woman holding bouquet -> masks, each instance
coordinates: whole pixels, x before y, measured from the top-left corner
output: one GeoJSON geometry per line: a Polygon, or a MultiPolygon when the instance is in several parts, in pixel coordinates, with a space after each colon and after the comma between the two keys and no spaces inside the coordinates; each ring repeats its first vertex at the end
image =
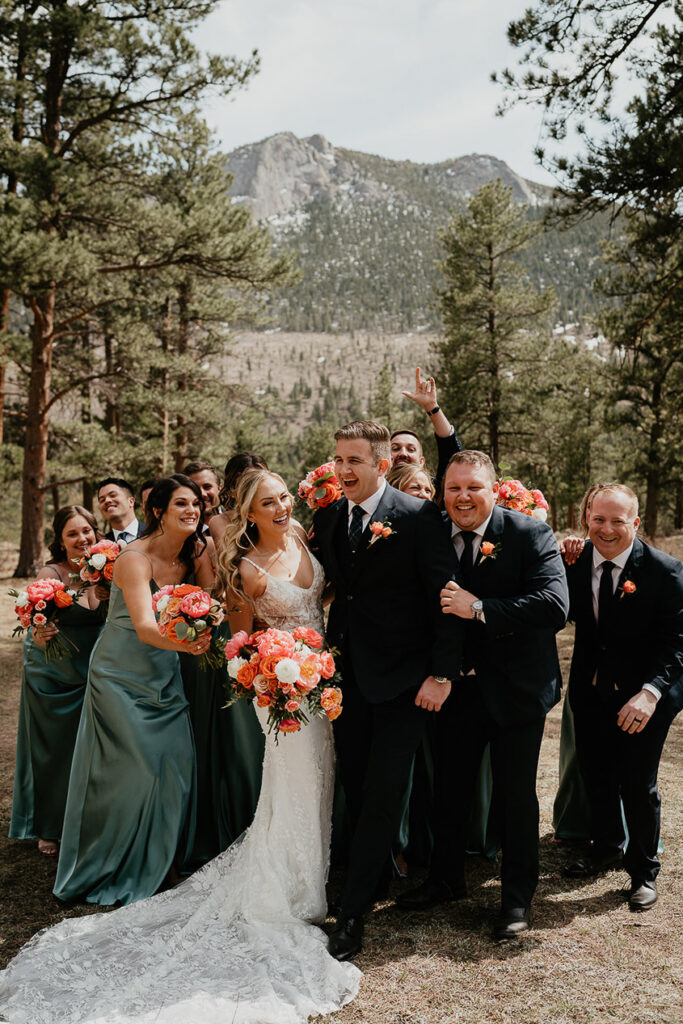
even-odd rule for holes
{"type": "MultiPolygon", "coordinates": [[[[67,920],[38,937],[8,966],[0,1009],[9,1023],[31,1019],[32,1024],[97,1024],[116,1019],[129,1024],[175,1024],[181,1020],[213,1024],[303,1024],[310,1015],[333,1012],[355,996],[361,975],[356,967],[338,962],[328,954],[325,934],[311,922],[324,919],[334,752],[328,718],[314,718],[292,736],[268,732],[261,794],[253,824],[236,843],[174,889],[106,915],[67,920]]],[[[281,478],[262,469],[245,473],[237,488],[234,515],[219,562],[228,607],[237,609],[231,619],[232,631],[251,630],[255,614],[280,631],[308,627],[309,636],[322,629],[323,570],[307,549],[303,533],[291,520],[291,497],[281,478]]],[[[155,557],[154,578],[162,573],[152,548],[153,536],[130,546],[155,557]]],[[[107,828],[109,811],[104,793],[100,827],[107,828]]],[[[260,722],[267,729],[266,708],[259,708],[260,722]]],[[[232,643],[238,651],[245,640],[236,636],[232,643]]],[[[129,581],[120,579],[127,600],[129,581]]],[[[122,845],[114,832],[109,844],[122,845]]],[[[133,622],[140,612],[132,601],[133,622]]]]}
{"type": "MultiPolygon", "coordinates": [[[[102,627],[98,596],[92,588],[87,588],[77,599],[63,598],[64,604],[56,618],[31,628],[24,641],[23,664],[12,810],[9,833],[10,838],[38,838],[38,850],[46,856],[56,856],[62,829],[70,769],[86,684],[90,654],[102,627]],[[47,660],[45,649],[47,642],[59,634],[64,638],[68,654],[47,660]]],[[[96,541],[97,527],[93,514],[78,504],[58,509],[52,525],[54,539],[50,547],[51,559],[39,572],[37,579],[60,580],[67,588],[77,563],[96,541]]]]}
{"type": "Polygon", "coordinates": [[[152,606],[152,593],[161,586],[180,584],[192,573],[202,587],[213,584],[213,571],[202,532],[202,493],[188,477],[160,479],[148,496],[147,533],[124,549],[115,562],[108,619],[92,655],[85,701],[73,761],[54,895],[64,900],[81,899],[99,904],[129,903],[155,893],[170,873],[177,853],[182,862],[191,843],[194,826],[195,784],[194,746],[187,703],[183,693],[178,654],[182,651],[198,655],[209,647],[209,632],[187,645],[160,634],[152,606]]]}

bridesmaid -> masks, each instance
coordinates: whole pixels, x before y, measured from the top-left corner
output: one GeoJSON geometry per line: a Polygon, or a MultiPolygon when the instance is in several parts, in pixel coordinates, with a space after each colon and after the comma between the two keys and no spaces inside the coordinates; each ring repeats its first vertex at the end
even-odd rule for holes
{"type": "MultiPolygon", "coordinates": [[[[31,630],[24,641],[23,663],[13,798],[9,837],[21,839],[38,837],[38,851],[47,856],[56,856],[62,831],[70,768],[86,685],[89,657],[103,624],[97,596],[109,596],[98,588],[88,588],[73,605],[60,611],[58,619],[31,630]],[[61,630],[75,646],[72,655],[46,662],[44,652],[46,641],[61,630]]],[[[70,576],[76,569],[75,562],[88,553],[97,536],[96,522],[91,512],[78,504],[58,509],[52,525],[54,539],[50,547],[51,559],[40,571],[38,578],[58,578],[67,586],[71,585],[70,576]]]]}
{"type": "Polygon", "coordinates": [[[181,476],[159,480],[148,497],[147,533],[127,546],[115,562],[108,619],[92,654],[85,701],[74,754],[54,893],[62,900],[83,899],[97,904],[129,903],[154,894],[166,879],[175,881],[174,862],[177,853],[182,862],[191,846],[194,829],[195,791],[195,754],[187,702],[183,694],[178,655],[182,650],[197,656],[207,650],[208,636],[185,646],[160,635],[151,603],[152,592],[166,584],[180,584],[193,574],[201,587],[210,587],[214,577],[202,532],[202,496],[193,481],[181,476]]]}

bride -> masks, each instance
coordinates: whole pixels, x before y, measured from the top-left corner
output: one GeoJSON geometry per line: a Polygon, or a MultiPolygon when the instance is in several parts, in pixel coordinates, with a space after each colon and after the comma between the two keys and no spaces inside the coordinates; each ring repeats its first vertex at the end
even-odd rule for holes
{"type": "MultiPolygon", "coordinates": [[[[301,1024],[309,1015],[331,1013],[355,997],[361,975],[354,965],[336,962],[327,952],[325,934],[317,925],[326,917],[325,884],[328,865],[334,766],[331,727],[327,718],[313,718],[300,732],[281,737],[278,745],[267,731],[267,709],[256,709],[267,736],[261,794],[252,826],[228,849],[174,889],[106,914],[67,920],[34,936],[2,974],[0,1019],[16,1024],[301,1024]]],[[[291,630],[303,624],[322,631],[323,570],[307,548],[304,532],[291,521],[292,499],[281,477],[257,468],[244,474],[238,486],[233,520],[227,531],[218,572],[226,588],[231,628],[251,630],[255,618],[276,628],[291,630]]]]}

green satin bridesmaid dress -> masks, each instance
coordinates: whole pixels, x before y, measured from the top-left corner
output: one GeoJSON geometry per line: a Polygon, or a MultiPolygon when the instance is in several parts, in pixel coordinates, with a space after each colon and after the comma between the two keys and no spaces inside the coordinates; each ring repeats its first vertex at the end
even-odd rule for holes
{"type": "Polygon", "coordinates": [[[159,889],[176,857],[183,863],[193,842],[195,799],[195,752],[187,702],[183,693],[178,654],[140,642],[133,626],[121,591],[112,583],[108,619],[92,653],[84,704],[73,759],[54,894],[63,900],[81,899],[102,905],[127,904],[151,895],[159,889]]]}
{"type": "MultiPolygon", "coordinates": [[[[251,701],[240,701],[225,709],[227,668],[200,670],[197,658],[187,655],[180,655],[183,684],[189,707],[195,742],[197,763],[197,808],[195,841],[189,864],[192,868],[199,866],[226,849],[251,824],[260,792],[264,744],[264,735],[256,717],[251,701]]],[[[221,640],[224,644],[231,637],[227,622],[218,627],[221,640]]]]}
{"type": "Polygon", "coordinates": [[[100,609],[91,609],[76,604],[59,612],[58,627],[78,649],[70,656],[46,662],[43,648],[34,643],[30,630],[24,640],[23,662],[13,797],[9,837],[18,839],[39,838],[58,841],[61,836],[72,757],[82,709],[91,652],[103,625],[100,609]]]}

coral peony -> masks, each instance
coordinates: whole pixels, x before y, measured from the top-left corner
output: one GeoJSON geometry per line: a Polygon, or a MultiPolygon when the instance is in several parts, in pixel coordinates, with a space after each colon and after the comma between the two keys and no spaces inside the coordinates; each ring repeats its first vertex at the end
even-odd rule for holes
{"type": "Polygon", "coordinates": [[[287,718],[282,720],[278,726],[279,731],[287,733],[291,733],[299,731],[301,727],[301,723],[295,719],[291,718],[287,718]]]}
{"type": "Polygon", "coordinates": [[[240,650],[243,646],[247,645],[250,639],[246,631],[241,630],[228,640],[225,647],[225,656],[227,660],[230,660],[238,655],[240,650]]]}
{"type": "Polygon", "coordinates": [[[193,618],[200,618],[206,615],[210,611],[211,605],[211,599],[209,594],[201,590],[187,595],[182,600],[179,606],[180,612],[193,618]]]}

